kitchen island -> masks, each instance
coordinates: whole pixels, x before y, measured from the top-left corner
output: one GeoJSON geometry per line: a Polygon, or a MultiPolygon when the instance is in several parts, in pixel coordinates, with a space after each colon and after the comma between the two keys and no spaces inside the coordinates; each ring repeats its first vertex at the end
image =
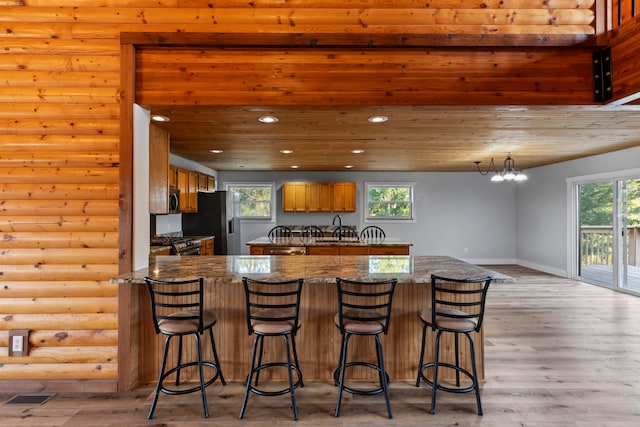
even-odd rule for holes
{"type": "Polygon", "coordinates": [[[339,239],[334,237],[312,238],[295,237],[291,238],[279,238],[271,239],[267,237],[261,237],[247,242],[251,255],[284,255],[288,254],[327,255],[409,255],[409,249],[412,244],[399,239],[390,237],[381,239],[365,239],[345,238],[339,239]]]}
{"type": "MultiPolygon", "coordinates": [[[[218,349],[225,378],[234,381],[244,381],[247,374],[252,338],[247,333],[244,292],[241,280],[243,276],[264,280],[305,279],[301,304],[301,316],[302,326],[296,338],[302,371],[306,381],[331,381],[338,360],[340,337],[334,322],[337,305],[336,277],[358,280],[397,278],[398,282],[394,298],[389,334],[383,338],[386,363],[391,380],[416,380],[422,326],[418,312],[429,304],[431,273],[456,278],[474,278],[490,276],[497,281],[511,281],[511,277],[446,256],[202,256],[193,257],[157,256],[149,267],[111,279],[123,286],[133,286],[139,304],[138,319],[131,319],[133,323],[139,325],[137,349],[141,362],[137,374],[137,383],[153,382],[158,372],[163,339],[153,333],[149,304],[144,283],[144,276],[166,279],[171,278],[203,277],[207,288],[206,304],[217,311],[218,323],[214,328],[218,349]]],[[[375,352],[368,341],[359,341],[354,337],[352,354],[373,359],[375,352]]],[[[482,330],[476,337],[477,349],[476,355],[480,377],[484,378],[484,338],[482,330]]],[[[373,379],[373,373],[364,370],[352,372],[358,379],[367,380],[373,379]]],[[[443,340],[444,359],[451,357],[452,343],[443,340]]],[[[433,337],[429,336],[427,349],[432,349],[433,337]]],[[[277,347],[267,347],[267,352],[275,353],[277,347]]],[[[429,350],[425,360],[432,358],[429,350]]],[[[135,343],[123,342],[126,347],[135,343]]],[[[463,365],[469,366],[469,361],[465,360],[463,365]]]]}

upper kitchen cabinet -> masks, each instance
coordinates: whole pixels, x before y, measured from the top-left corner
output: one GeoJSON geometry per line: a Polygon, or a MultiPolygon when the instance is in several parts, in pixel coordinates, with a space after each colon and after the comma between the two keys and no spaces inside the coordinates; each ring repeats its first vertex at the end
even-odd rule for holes
{"type": "Polygon", "coordinates": [[[283,185],[283,211],[288,212],[355,212],[356,200],[355,202],[356,186],[355,182],[285,182],[283,185]]]}
{"type": "Polygon", "coordinates": [[[282,189],[283,211],[288,212],[307,212],[306,191],[307,183],[301,182],[285,182],[282,189]]]}
{"type": "Polygon", "coordinates": [[[169,214],[169,188],[170,184],[169,161],[169,133],[150,123],[149,128],[149,210],[151,214],[169,214]]]}
{"type": "Polygon", "coordinates": [[[174,188],[178,188],[177,181],[177,167],[173,165],[169,165],[169,186],[174,188]]]}
{"type": "Polygon", "coordinates": [[[197,213],[197,200],[198,186],[199,176],[198,172],[192,171],[188,171],[188,191],[187,189],[188,196],[187,200],[188,200],[187,212],[193,213],[197,213]]]}
{"type": "Polygon", "coordinates": [[[180,213],[197,213],[197,192],[198,176],[196,172],[177,167],[177,187],[180,191],[180,213]]]}
{"type": "Polygon", "coordinates": [[[197,202],[197,192],[211,192],[215,191],[215,177],[211,175],[185,169],[178,167],[172,166],[176,171],[176,186],[180,191],[180,213],[197,213],[198,209],[197,202]]]}
{"type": "Polygon", "coordinates": [[[207,190],[208,192],[212,192],[216,191],[216,188],[215,177],[210,175],[207,175],[207,190]]]}
{"type": "Polygon", "coordinates": [[[202,173],[198,173],[198,180],[197,191],[202,192],[215,192],[215,177],[207,174],[202,173]]]}
{"type": "Polygon", "coordinates": [[[356,212],[356,186],[355,182],[337,182],[333,184],[333,212],[356,212]]]}
{"type": "Polygon", "coordinates": [[[314,212],[331,212],[333,207],[332,198],[332,183],[328,182],[321,182],[317,183],[307,183],[306,190],[307,210],[314,212]]]}

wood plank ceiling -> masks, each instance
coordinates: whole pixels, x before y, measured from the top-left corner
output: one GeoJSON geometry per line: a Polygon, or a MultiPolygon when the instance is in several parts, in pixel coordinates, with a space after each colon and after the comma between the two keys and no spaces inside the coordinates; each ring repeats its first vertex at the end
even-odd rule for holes
{"type": "Polygon", "coordinates": [[[171,151],[179,156],[193,160],[216,170],[291,170],[294,165],[298,170],[329,171],[345,170],[347,166],[359,171],[475,171],[474,161],[482,161],[484,167],[493,156],[499,167],[508,153],[512,153],[518,168],[529,168],[632,147],[640,144],[640,110],[631,108],[606,109],[601,107],[377,107],[324,108],[313,106],[289,107],[154,107],[151,112],[171,117],[171,122],[158,124],[171,132],[171,151]],[[280,119],[276,124],[264,124],[257,120],[262,115],[274,115],[280,119]],[[386,123],[368,123],[368,117],[382,114],[390,118],[386,123]],[[351,150],[365,150],[355,155],[351,150]],[[281,150],[294,150],[286,155],[281,150]],[[213,154],[208,150],[224,150],[213,154]]]}

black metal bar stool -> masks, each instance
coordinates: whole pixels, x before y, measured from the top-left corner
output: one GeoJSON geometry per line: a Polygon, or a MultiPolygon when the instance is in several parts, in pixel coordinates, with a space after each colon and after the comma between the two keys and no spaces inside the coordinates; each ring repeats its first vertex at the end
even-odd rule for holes
{"type": "Polygon", "coordinates": [[[389,419],[393,419],[389,396],[389,378],[385,369],[382,345],[380,335],[387,334],[390,320],[392,301],[397,279],[363,282],[337,278],[338,296],[338,312],[335,317],[335,324],[339,329],[342,337],[338,369],[334,373],[334,381],[339,388],[335,416],[339,416],[343,391],[361,395],[374,395],[384,393],[389,419]],[[348,361],[348,345],[352,335],[370,336],[374,337],[376,350],[377,364],[363,361],[348,361]],[[372,389],[365,389],[352,387],[345,385],[345,371],[351,366],[363,366],[376,370],[379,377],[379,387],[372,389]]]}
{"type": "Polygon", "coordinates": [[[437,390],[455,393],[466,393],[475,391],[477,404],[478,414],[483,416],[476,365],[474,340],[470,333],[480,331],[484,315],[486,296],[491,281],[490,277],[475,279],[454,279],[431,275],[431,306],[419,313],[423,324],[422,342],[416,384],[418,388],[421,380],[432,386],[431,414],[435,414],[436,396],[437,390]],[[454,338],[455,363],[450,363],[439,362],[441,337],[444,332],[452,333],[454,338]],[[465,335],[469,342],[472,373],[460,365],[459,350],[459,334],[465,335]],[[434,356],[434,361],[423,364],[428,327],[436,332],[434,356]],[[455,385],[451,384],[447,385],[438,382],[439,368],[452,369],[455,373],[455,385]],[[429,380],[423,371],[429,368],[433,368],[433,381],[429,380]],[[467,377],[471,385],[461,384],[460,378],[461,374],[467,377]]]}
{"type": "Polygon", "coordinates": [[[152,419],[160,392],[171,395],[185,394],[200,391],[203,405],[204,417],[208,418],[209,414],[205,389],[212,384],[219,378],[222,384],[227,385],[222,373],[214,339],[213,326],[217,323],[217,318],[213,310],[204,310],[204,284],[202,278],[182,280],[161,280],[145,277],[145,281],[150,295],[154,329],[157,334],[162,334],[166,336],[160,370],[151,407],[148,414],[147,419],[152,419]],[[197,361],[182,362],[183,338],[187,335],[191,335],[195,338],[197,353],[197,361]],[[179,388],[181,372],[187,368],[197,365],[199,380],[198,385],[188,388],[179,388]],[[214,358],[213,362],[203,360],[201,337],[206,329],[209,333],[212,353],[214,358]],[[166,368],[168,351],[173,337],[178,337],[178,345],[177,360],[175,366],[169,369],[166,368]],[[206,380],[204,374],[204,367],[215,368],[215,373],[210,379],[206,380]],[[165,379],[175,373],[175,387],[165,385],[165,379]]]}
{"type": "Polygon", "coordinates": [[[243,419],[246,408],[249,393],[265,396],[276,396],[290,393],[294,420],[298,420],[298,414],[294,390],[304,386],[295,344],[295,336],[301,325],[299,319],[300,297],[304,279],[271,282],[242,278],[245,290],[247,327],[249,335],[255,335],[252,350],[249,373],[247,377],[245,392],[239,418],[243,419]],[[288,387],[279,390],[269,391],[259,388],[259,375],[262,370],[279,366],[287,368],[288,378],[288,387]],[[286,361],[262,363],[264,337],[280,337],[284,339],[286,354],[286,361]],[[298,379],[293,381],[294,371],[298,379]],[[293,363],[290,355],[293,354],[293,363]]]}

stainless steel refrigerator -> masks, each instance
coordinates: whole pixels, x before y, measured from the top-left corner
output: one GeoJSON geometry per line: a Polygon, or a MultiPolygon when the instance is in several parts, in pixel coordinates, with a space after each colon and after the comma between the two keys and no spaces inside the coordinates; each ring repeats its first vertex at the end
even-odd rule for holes
{"type": "Polygon", "coordinates": [[[241,255],[240,222],[234,211],[237,206],[238,194],[225,191],[217,191],[210,193],[198,192],[198,213],[182,213],[182,230],[184,236],[214,236],[214,254],[219,255],[241,255]]]}

